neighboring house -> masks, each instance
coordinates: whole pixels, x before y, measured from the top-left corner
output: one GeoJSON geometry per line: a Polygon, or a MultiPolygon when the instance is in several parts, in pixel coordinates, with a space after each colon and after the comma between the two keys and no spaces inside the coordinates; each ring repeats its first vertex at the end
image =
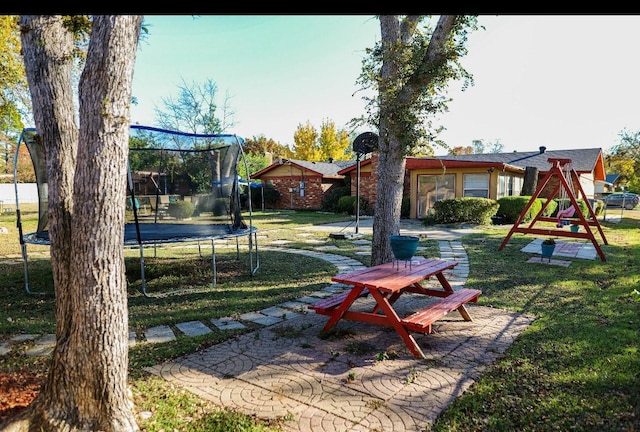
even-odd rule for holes
{"type": "Polygon", "coordinates": [[[595,188],[595,198],[601,198],[615,191],[617,186],[619,185],[620,175],[618,174],[607,174],[605,180],[596,181],[595,188]]]}
{"type": "Polygon", "coordinates": [[[279,191],[280,197],[276,204],[269,207],[280,209],[298,209],[317,210],[321,209],[323,197],[335,187],[342,187],[346,185],[344,176],[337,173],[346,166],[354,164],[354,161],[309,162],[300,160],[286,159],[279,159],[267,167],[251,175],[251,179],[260,179],[265,188],[271,188],[279,191]]]}
{"type": "MultiPolygon", "coordinates": [[[[540,147],[538,152],[493,153],[462,155],[449,155],[437,157],[407,157],[404,195],[410,198],[410,218],[421,218],[427,215],[432,208],[434,202],[441,199],[461,197],[482,197],[497,199],[507,196],[520,196],[527,169],[538,174],[538,181],[542,180],[552,166],[548,160],[553,158],[569,159],[580,180],[580,184],[587,198],[595,198],[595,183],[605,179],[604,161],[602,152],[600,148],[587,149],[547,151],[545,147],[540,147]]],[[[376,154],[360,163],[360,195],[374,204],[378,174],[376,154]]],[[[351,176],[352,195],[356,195],[357,169],[355,164],[340,170],[339,174],[351,176]]],[[[540,196],[546,197],[558,183],[550,182],[540,196]]],[[[574,194],[578,195],[578,187],[574,184],[574,194]]]]}

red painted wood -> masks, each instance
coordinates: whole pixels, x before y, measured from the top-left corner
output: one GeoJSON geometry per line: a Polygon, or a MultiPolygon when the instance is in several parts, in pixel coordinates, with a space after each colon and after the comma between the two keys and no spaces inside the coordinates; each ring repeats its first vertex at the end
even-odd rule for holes
{"type": "Polygon", "coordinates": [[[464,304],[468,302],[477,302],[481,291],[472,289],[461,289],[441,300],[426,307],[403,319],[402,322],[408,330],[419,332],[430,332],[432,323],[443,317],[450,312],[457,309],[464,304]]]}
{"type": "MultiPolygon", "coordinates": [[[[454,309],[458,310],[465,320],[472,320],[463,304],[470,301],[476,302],[481,292],[477,290],[463,289],[455,292],[443,273],[459,264],[454,261],[418,258],[412,259],[411,264],[406,266],[395,263],[388,263],[344,274],[333,276],[332,281],[351,285],[353,289],[319,301],[307,307],[317,313],[330,316],[322,331],[328,331],[342,319],[350,320],[385,326],[393,327],[416,358],[425,358],[424,354],[408,330],[431,333],[431,325],[424,317],[418,320],[422,325],[410,324],[414,319],[405,323],[393,308],[393,304],[403,293],[408,292],[441,298],[443,312],[430,318],[432,322],[454,309]],[[369,312],[349,310],[355,300],[370,293],[375,300],[375,304],[369,312]],[[425,289],[419,283],[433,276],[437,277],[443,289],[425,289]]],[[[423,312],[428,309],[437,309],[430,304],[423,312]]]]}

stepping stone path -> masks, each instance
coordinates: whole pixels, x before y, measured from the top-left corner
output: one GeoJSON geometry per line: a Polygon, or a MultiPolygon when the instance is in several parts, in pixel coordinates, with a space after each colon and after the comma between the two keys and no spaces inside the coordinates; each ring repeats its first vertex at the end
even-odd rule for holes
{"type": "MultiPolygon", "coordinates": [[[[245,321],[265,326],[270,326],[286,320],[295,318],[307,312],[307,305],[349,288],[342,284],[330,284],[323,290],[301,298],[261,310],[240,315],[237,319],[230,317],[211,319],[210,323],[212,327],[224,331],[242,329],[246,328],[245,321]]],[[[454,260],[460,262],[447,277],[453,287],[457,288],[464,285],[468,272],[468,259],[460,241],[439,241],[442,258],[454,260]]],[[[16,335],[8,340],[0,343],[0,356],[9,354],[14,346],[29,341],[33,341],[33,345],[24,352],[29,356],[51,355],[55,342],[55,335],[51,334],[42,335],[27,335],[16,335]]],[[[331,247],[324,245],[311,250],[291,249],[280,247],[266,246],[261,249],[308,255],[333,263],[337,269],[337,273],[344,273],[366,267],[357,260],[346,257],[323,252],[331,247]]],[[[162,343],[176,340],[176,332],[169,326],[163,325],[149,328],[144,332],[144,339],[139,340],[135,332],[129,331],[129,346],[139,343],[162,343]]],[[[187,336],[194,337],[213,332],[212,328],[199,320],[175,324],[176,329],[181,333],[187,336]]],[[[362,239],[358,239],[353,242],[362,246],[369,245],[369,250],[358,252],[370,254],[370,242],[362,239]]],[[[273,241],[271,245],[284,245],[288,241],[273,241]]],[[[428,281],[427,285],[433,283],[437,284],[437,281],[428,281]]]]}

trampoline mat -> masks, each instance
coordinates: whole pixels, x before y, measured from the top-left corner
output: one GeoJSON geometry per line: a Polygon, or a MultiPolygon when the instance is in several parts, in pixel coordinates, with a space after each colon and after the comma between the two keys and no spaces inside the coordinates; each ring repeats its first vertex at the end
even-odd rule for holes
{"type": "MultiPolygon", "coordinates": [[[[234,231],[231,225],[193,224],[151,223],[144,223],[139,225],[141,243],[145,244],[186,242],[237,237],[246,236],[257,231],[256,227],[246,227],[238,229],[234,231]]],[[[47,231],[24,234],[24,242],[45,245],[49,245],[49,235],[47,231]]],[[[135,224],[125,224],[124,244],[130,246],[139,244],[137,232],[135,224]]]]}

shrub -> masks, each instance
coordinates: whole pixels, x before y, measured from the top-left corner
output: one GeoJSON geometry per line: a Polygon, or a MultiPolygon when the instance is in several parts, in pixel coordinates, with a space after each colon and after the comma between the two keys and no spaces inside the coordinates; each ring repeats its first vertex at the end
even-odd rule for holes
{"type": "Polygon", "coordinates": [[[168,203],[168,212],[170,216],[179,219],[184,219],[188,218],[192,216],[195,210],[195,206],[191,202],[183,201],[176,201],[168,203]]]}
{"type": "MultiPolygon", "coordinates": [[[[350,195],[346,196],[342,196],[338,201],[337,210],[338,213],[346,213],[350,215],[355,215],[356,211],[356,197],[350,195]]],[[[371,215],[371,209],[368,201],[365,197],[360,197],[360,215],[371,215]]]]}
{"type": "Polygon", "coordinates": [[[354,214],[355,202],[355,197],[350,195],[346,195],[339,198],[337,205],[337,212],[340,213],[354,214]]]}
{"type": "MultiPolygon", "coordinates": [[[[502,216],[507,223],[515,223],[520,216],[524,209],[531,199],[531,196],[507,196],[509,197],[504,197],[497,200],[499,207],[497,211],[497,215],[502,216]]],[[[533,217],[539,213],[546,199],[542,198],[537,198],[531,206],[522,220],[522,222],[527,222],[533,219],[533,217]]],[[[549,204],[551,207],[553,204],[549,204]]]]}
{"type": "Polygon", "coordinates": [[[410,198],[408,197],[404,197],[402,198],[401,211],[401,218],[409,218],[410,214],[410,198]]]}
{"type": "MultiPolygon", "coordinates": [[[[280,199],[281,195],[277,189],[271,188],[264,188],[264,197],[265,205],[273,205],[280,199]]],[[[252,194],[252,198],[253,200],[253,196],[252,194]]],[[[258,192],[253,192],[256,193],[258,192]]]]}
{"type": "Polygon", "coordinates": [[[350,188],[346,187],[334,187],[327,193],[323,196],[321,206],[322,211],[332,212],[336,213],[340,212],[339,209],[339,200],[344,196],[350,195],[350,188]]]}
{"type": "Polygon", "coordinates": [[[445,199],[436,201],[433,206],[434,214],[427,219],[431,222],[441,224],[456,223],[491,224],[491,217],[495,215],[499,205],[495,200],[486,198],[462,197],[463,198],[445,199]]]}
{"type": "Polygon", "coordinates": [[[229,211],[229,203],[228,205],[229,200],[226,198],[216,198],[213,203],[213,209],[212,209],[214,216],[221,216],[227,214],[229,211]]]}

